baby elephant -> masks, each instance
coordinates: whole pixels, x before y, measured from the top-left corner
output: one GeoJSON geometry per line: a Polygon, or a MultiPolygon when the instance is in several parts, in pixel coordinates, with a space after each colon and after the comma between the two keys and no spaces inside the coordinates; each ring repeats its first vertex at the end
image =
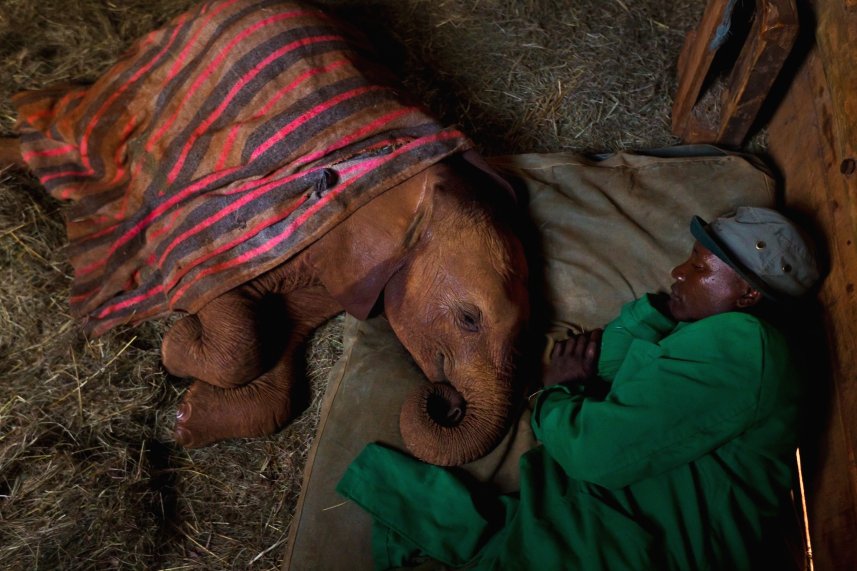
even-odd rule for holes
{"type": "Polygon", "coordinates": [[[405,443],[416,456],[433,464],[460,465],[488,453],[502,437],[513,413],[515,348],[529,314],[526,259],[513,229],[514,200],[510,189],[470,148],[472,143],[456,129],[444,128],[420,108],[405,102],[388,71],[373,62],[367,43],[357,33],[309,5],[269,0],[217,0],[196,5],[164,28],[147,35],[93,85],[39,90],[15,95],[20,139],[4,141],[0,160],[25,163],[54,197],[71,201],[66,211],[70,258],[75,273],[69,302],[89,333],[97,336],[120,324],[133,324],[175,311],[188,313],[165,334],[162,351],[165,366],[173,375],[196,378],[177,410],[176,442],[192,448],[224,439],[272,434],[290,420],[304,385],[302,357],[308,335],[328,318],[344,310],[362,319],[381,311],[431,383],[404,404],[400,425],[405,443]]]}

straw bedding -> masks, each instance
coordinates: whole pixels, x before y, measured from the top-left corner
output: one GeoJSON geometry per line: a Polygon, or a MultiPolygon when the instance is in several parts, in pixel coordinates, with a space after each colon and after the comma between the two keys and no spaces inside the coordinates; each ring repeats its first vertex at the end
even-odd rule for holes
{"type": "MultiPolygon", "coordinates": [[[[340,352],[341,317],[318,330],[307,358],[314,399],[308,410],[282,432],[269,438],[224,443],[191,452],[176,448],[170,438],[173,411],[187,383],[168,376],[159,364],[159,343],[170,319],[116,329],[97,339],[87,338],[71,315],[68,299],[72,274],[59,202],[45,193],[33,176],[0,170],[0,469],[0,569],[278,569],[300,484],[303,464],[313,435],[326,373],[340,352]]],[[[703,0],[658,1],[454,0],[330,0],[323,3],[366,31],[407,87],[446,125],[457,125],[486,154],[572,150],[584,152],[660,146],[675,142],[668,129],[677,54],[684,36],[702,14],[703,0]]],[[[112,3],[99,0],[0,0],[0,134],[10,134],[16,118],[10,95],[60,82],[96,80],[139,37],[155,29],[193,4],[187,0],[130,0],[112,3]]]]}

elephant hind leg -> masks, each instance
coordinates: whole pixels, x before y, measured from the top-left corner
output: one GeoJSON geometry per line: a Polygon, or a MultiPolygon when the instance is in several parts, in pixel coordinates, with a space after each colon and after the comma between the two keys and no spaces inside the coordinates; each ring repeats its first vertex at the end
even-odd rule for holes
{"type": "Polygon", "coordinates": [[[308,336],[319,326],[342,309],[320,285],[292,292],[281,299],[290,328],[288,342],[273,367],[246,384],[232,388],[222,388],[196,381],[187,392],[177,412],[175,437],[178,444],[190,448],[205,446],[224,439],[262,436],[274,433],[305,408],[308,402],[309,390],[305,377],[305,355],[308,336]]]}
{"type": "Polygon", "coordinates": [[[272,434],[281,428],[295,415],[304,409],[307,402],[306,393],[296,389],[293,372],[295,357],[294,351],[286,351],[279,362],[270,370],[256,379],[242,386],[226,389],[195,380],[190,387],[176,413],[175,439],[178,444],[187,448],[206,446],[225,439],[258,437],[272,434]]]}

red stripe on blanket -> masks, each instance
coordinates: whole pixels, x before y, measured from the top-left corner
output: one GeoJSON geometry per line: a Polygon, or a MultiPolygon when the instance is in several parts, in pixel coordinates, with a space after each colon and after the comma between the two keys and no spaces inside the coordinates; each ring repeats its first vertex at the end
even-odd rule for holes
{"type": "Polygon", "coordinates": [[[172,115],[164,121],[163,125],[146,144],[145,149],[150,152],[165,133],[173,124],[181,111],[192,97],[196,95],[202,84],[216,71],[221,70],[225,60],[230,56],[232,51],[255,32],[277,22],[302,16],[310,12],[303,10],[295,10],[270,17],[255,24],[245,29],[220,51],[193,83],[172,115]]]}
{"type": "MultiPolygon", "coordinates": [[[[114,177],[108,182],[108,186],[114,186],[120,181],[127,171],[123,158],[127,151],[128,139],[130,135],[137,126],[138,122],[136,116],[131,116],[128,122],[125,126],[121,134],[122,144],[118,145],[114,153],[113,160],[116,170],[114,177]]],[[[124,200],[120,209],[120,216],[124,219],[128,201],[130,197],[129,192],[126,191],[124,200]]]]}
{"type": "Polygon", "coordinates": [[[170,48],[181,30],[181,26],[187,18],[188,14],[184,14],[178,19],[178,24],[175,28],[172,35],[166,45],[145,65],[134,73],[134,75],[124,84],[120,86],[118,90],[114,91],[93,117],[81,138],[80,147],[81,160],[91,174],[94,173],[88,154],[89,150],[89,140],[101,117],[114,102],[128,89],[141,78],[146,76],[151,69],[157,64],[164,55],[168,53],[170,48]]]}
{"type": "Polygon", "coordinates": [[[206,31],[213,18],[229,7],[235,4],[237,0],[227,0],[216,7],[216,9],[209,12],[210,5],[204,5],[201,10],[200,15],[206,14],[205,18],[191,38],[185,43],[181,53],[177,56],[173,65],[168,72],[165,78],[165,85],[172,80],[184,69],[183,66],[192,50],[196,45],[202,33],[206,31]]]}
{"type": "Polygon", "coordinates": [[[218,295],[291,258],[362,205],[411,175],[471,145],[460,132],[444,129],[421,109],[403,104],[389,72],[367,58],[369,42],[353,38],[334,20],[299,5],[273,0],[211,0],[147,36],[90,88],[51,89],[20,96],[16,101],[21,117],[38,116],[32,123],[21,119],[22,147],[34,171],[42,173],[53,196],[75,200],[67,226],[70,238],[69,257],[73,266],[72,311],[87,318],[87,328],[98,335],[120,323],[136,323],[175,308],[193,312],[218,295]],[[338,170],[334,186],[313,192],[320,168],[338,170]]]}
{"type": "Polygon", "coordinates": [[[64,145],[61,147],[39,151],[30,151],[22,153],[22,157],[26,162],[37,157],[49,157],[76,152],[76,147],[69,145],[64,145]]]}
{"type": "MultiPolygon", "coordinates": [[[[245,263],[249,260],[270,250],[285,240],[312,215],[336,198],[360,178],[356,177],[344,183],[336,186],[323,196],[300,216],[286,227],[278,236],[255,248],[218,265],[204,270],[191,281],[182,286],[179,290],[172,295],[168,294],[172,306],[176,306],[179,300],[189,288],[204,277],[217,273],[234,266],[245,263]]],[[[396,158],[400,155],[413,150],[414,148],[438,141],[460,137],[461,133],[454,131],[445,131],[430,137],[418,140],[379,158],[363,161],[348,169],[343,169],[343,174],[372,172],[379,166],[396,158]]],[[[252,236],[252,231],[247,233],[252,236]]],[[[167,287],[167,292],[172,288],[167,287]]]]}
{"type": "MultiPolygon", "coordinates": [[[[323,167],[313,169],[296,173],[290,176],[263,184],[258,184],[254,181],[222,194],[226,195],[247,192],[247,195],[227,208],[222,210],[218,214],[207,219],[173,240],[157,261],[160,268],[171,251],[187,238],[201,231],[240,207],[261,196],[270,190],[297,178],[322,169],[323,167]]],[[[344,138],[338,146],[344,146],[357,139],[364,134],[374,131],[397,118],[414,110],[407,108],[394,111],[384,116],[344,138]]],[[[322,157],[334,149],[329,148],[315,154],[322,157]]],[[[308,156],[304,162],[309,162],[313,160],[313,156],[308,156]]]]}
{"type": "MultiPolygon", "coordinates": [[[[214,112],[199,125],[183,148],[177,161],[168,174],[168,182],[173,183],[177,178],[179,172],[183,166],[187,156],[197,139],[204,134],[207,130],[220,116],[224,112],[238,92],[268,66],[287,53],[306,46],[335,39],[343,39],[339,35],[324,35],[311,38],[301,39],[281,48],[270,55],[257,65],[234,85],[214,112]]],[[[254,152],[253,159],[258,155],[254,152]]]]}
{"type": "Polygon", "coordinates": [[[46,185],[46,183],[56,179],[68,176],[79,176],[83,177],[89,175],[86,171],[74,170],[66,171],[57,172],[45,175],[41,175],[38,177],[42,185],[46,185]]]}
{"type": "Polygon", "coordinates": [[[97,318],[102,319],[115,312],[138,304],[149,299],[154,296],[162,293],[164,289],[163,285],[158,285],[150,290],[116,304],[107,308],[102,309],[96,316],[97,318]]]}
{"type": "Polygon", "coordinates": [[[242,124],[234,124],[229,130],[226,143],[220,152],[220,156],[214,170],[218,171],[223,169],[234,146],[239,132],[242,127],[242,124]]]}
{"type": "Polygon", "coordinates": [[[322,67],[313,68],[303,73],[291,83],[276,93],[267,104],[262,107],[253,115],[253,119],[258,119],[263,117],[286,95],[290,94],[295,88],[309,79],[317,75],[333,71],[349,63],[349,59],[341,59],[322,67]]]}
{"type": "Polygon", "coordinates": [[[380,91],[387,88],[376,86],[365,86],[350,90],[320,104],[283,128],[255,149],[251,155],[251,160],[255,160],[262,154],[266,152],[274,145],[279,142],[292,132],[325,111],[330,109],[338,104],[371,91],[380,91]]]}

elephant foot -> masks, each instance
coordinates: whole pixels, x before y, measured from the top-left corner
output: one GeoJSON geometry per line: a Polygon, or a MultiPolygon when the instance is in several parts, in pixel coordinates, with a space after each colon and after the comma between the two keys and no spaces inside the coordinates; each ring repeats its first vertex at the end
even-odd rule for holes
{"type": "MultiPolygon", "coordinates": [[[[182,378],[194,378],[225,389],[231,389],[245,384],[262,374],[265,368],[260,349],[261,342],[248,335],[252,342],[238,347],[235,343],[223,342],[223,336],[218,336],[216,330],[205,331],[199,318],[195,315],[189,315],[176,322],[167,332],[162,343],[162,361],[165,368],[171,375],[182,378]]],[[[240,326],[235,328],[240,331],[251,331],[248,326],[240,326]]]]}
{"type": "Polygon", "coordinates": [[[287,393],[275,390],[258,380],[234,389],[222,389],[197,380],[192,384],[177,410],[174,437],[177,444],[186,448],[197,448],[207,446],[219,441],[236,438],[249,438],[265,436],[275,433],[287,423],[295,413],[292,400],[287,393]]]}

